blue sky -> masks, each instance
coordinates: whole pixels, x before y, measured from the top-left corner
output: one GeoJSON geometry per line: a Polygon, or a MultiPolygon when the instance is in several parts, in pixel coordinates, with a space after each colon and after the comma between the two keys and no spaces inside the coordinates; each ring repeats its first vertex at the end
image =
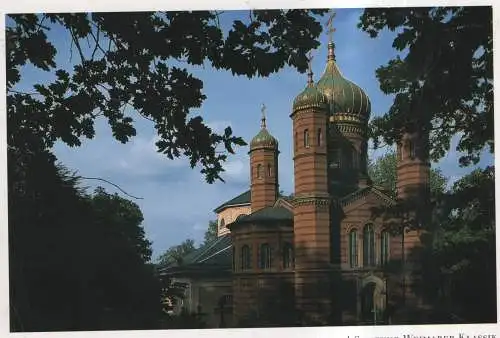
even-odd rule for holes
{"type": "MultiPolygon", "coordinates": [[[[85,140],[80,148],[71,148],[58,142],[53,151],[64,165],[85,177],[99,177],[113,182],[131,194],[144,198],[136,201],[144,215],[144,226],[148,237],[152,242],[155,257],[172,245],[178,244],[189,237],[201,242],[209,221],[215,218],[213,208],[249,188],[248,148],[237,148],[237,153],[228,159],[223,176],[226,181],[208,184],[198,170],[191,170],[187,160],[183,158],[172,161],[155,151],[155,133],[151,123],[143,119],[136,119],[137,136],[124,145],[113,139],[110,129],[105,120],[99,120],[96,125],[96,135],[93,140],[85,140]]],[[[235,77],[229,72],[217,71],[207,67],[185,67],[204,82],[203,92],[207,97],[200,110],[192,112],[201,114],[206,122],[214,129],[220,131],[229,125],[235,134],[242,137],[248,142],[259,131],[261,103],[267,105],[267,124],[270,131],[280,142],[279,174],[280,188],[286,192],[292,192],[293,187],[292,138],[292,123],[289,117],[293,100],[303,89],[306,83],[306,76],[288,67],[268,78],[255,78],[235,77]]],[[[384,95],[380,90],[375,75],[375,70],[397,54],[392,47],[394,33],[385,32],[376,39],[372,39],[356,27],[362,10],[356,9],[338,9],[335,21],[335,37],[337,62],[344,76],[357,84],[366,91],[372,102],[372,117],[385,113],[392,103],[391,97],[384,95]]],[[[69,69],[78,56],[74,49],[71,63],[69,36],[64,30],[50,31],[49,38],[53,39],[58,50],[57,65],[69,69]]],[[[456,151],[452,151],[439,162],[432,165],[439,167],[453,181],[468,172],[473,168],[459,168],[456,151]]],[[[36,81],[49,81],[53,79],[51,75],[27,65],[23,71],[23,81],[18,88],[26,90],[36,81]]],[[[327,37],[322,35],[322,45],[314,52],[313,69],[316,80],[322,75],[326,61],[326,49],[327,37]]],[[[245,19],[249,13],[245,11],[227,11],[220,17],[225,28],[236,18],[245,19]]],[[[485,153],[479,166],[483,167],[493,162],[492,156],[485,153]]],[[[370,151],[371,158],[381,156],[387,149],[370,151]]],[[[99,182],[110,192],[119,192],[113,187],[99,182]]],[[[94,187],[97,182],[85,181],[85,186],[94,187]]]]}

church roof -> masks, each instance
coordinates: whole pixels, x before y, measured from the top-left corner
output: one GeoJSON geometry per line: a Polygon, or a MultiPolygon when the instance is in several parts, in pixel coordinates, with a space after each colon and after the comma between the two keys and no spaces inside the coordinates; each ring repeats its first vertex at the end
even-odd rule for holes
{"type": "Polygon", "coordinates": [[[237,196],[230,200],[225,202],[216,208],[214,210],[215,214],[231,206],[241,205],[245,205],[250,204],[251,200],[251,190],[248,190],[243,193],[237,196]]]}
{"type": "Polygon", "coordinates": [[[267,129],[266,122],[265,109],[267,108],[263,104],[262,109],[261,128],[258,134],[251,140],[250,145],[250,151],[255,149],[266,148],[270,148],[277,151],[278,145],[278,141],[271,135],[267,129]]]}
{"type": "Polygon", "coordinates": [[[278,142],[268,131],[266,127],[263,127],[255,137],[251,140],[250,144],[250,148],[252,149],[262,147],[278,148],[278,142]]]}
{"type": "Polygon", "coordinates": [[[328,105],[327,98],[310,83],[309,83],[303,91],[294,99],[293,106],[293,110],[294,112],[301,109],[314,108],[327,109],[328,105]]]}
{"type": "Polygon", "coordinates": [[[241,216],[234,222],[229,225],[230,227],[241,224],[248,223],[268,222],[279,221],[293,221],[293,213],[285,207],[278,206],[276,207],[266,207],[248,215],[241,216]]]}

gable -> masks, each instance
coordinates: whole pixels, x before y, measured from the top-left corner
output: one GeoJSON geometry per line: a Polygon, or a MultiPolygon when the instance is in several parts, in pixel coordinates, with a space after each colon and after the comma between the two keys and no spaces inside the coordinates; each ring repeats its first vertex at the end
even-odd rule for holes
{"type": "Polygon", "coordinates": [[[273,207],[277,208],[278,207],[286,208],[287,209],[291,212],[293,212],[293,206],[290,200],[281,197],[277,199],[273,207]]]}
{"type": "Polygon", "coordinates": [[[383,192],[373,187],[367,187],[359,190],[343,198],[339,202],[345,214],[347,214],[355,210],[364,209],[369,209],[373,207],[382,206],[387,206],[393,203],[394,201],[392,198],[383,192]]]}

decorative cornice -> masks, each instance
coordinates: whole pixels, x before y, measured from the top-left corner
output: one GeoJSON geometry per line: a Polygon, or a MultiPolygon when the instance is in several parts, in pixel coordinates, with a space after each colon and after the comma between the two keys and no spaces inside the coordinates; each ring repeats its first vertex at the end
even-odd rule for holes
{"type": "Polygon", "coordinates": [[[361,125],[346,123],[347,124],[341,123],[337,124],[337,122],[334,126],[338,132],[343,135],[346,134],[354,134],[359,135],[363,137],[367,134],[367,128],[365,125],[361,125]]]}
{"type": "Polygon", "coordinates": [[[325,156],[326,158],[327,154],[326,151],[322,150],[324,151],[315,151],[303,152],[303,151],[295,155],[292,159],[293,160],[298,159],[303,157],[314,156],[325,156]]]}
{"type": "Polygon", "coordinates": [[[277,153],[275,154],[277,155],[281,154],[280,153],[277,146],[269,145],[261,145],[252,148],[251,147],[247,154],[250,154],[256,151],[261,150],[277,153]]]}
{"type": "Polygon", "coordinates": [[[293,111],[294,113],[302,110],[309,109],[320,109],[325,111],[325,114],[328,110],[327,105],[326,103],[306,103],[308,104],[303,104],[295,105],[293,109],[293,111]]]}
{"type": "Polygon", "coordinates": [[[287,210],[293,211],[293,206],[292,201],[287,200],[282,197],[281,197],[277,199],[274,205],[274,207],[281,207],[279,206],[289,209],[287,210]]]}
{"type": "Polygon", "coordinates": [[[395,202],[395,200],[388,195],[381,191],[375,187],[372,187],[371,190],[373,193],[381,199],[385,201],[390,204],[396,203],[395,202]]]}
{"type": "Polygon", "coordinates": [[[328,113],[328,106],[323,104],[308,104],[306,105],[302,105],[294,108],[289,116],[293,119],[300,115],[309,113],[312,114],[320,114],[325,116],[325,118],[327,117],[328,113]]]}
{"type": "Polygon", "coordinates": [[[341,207],[345,207],[357,200],[361,198],[365,197],[369,194],[371,189],[369,188],[364,188],[366,189],[361,189],[354,192],[346,196],[339,201],[341,207]]]}
{"type": "Polygon", "coordinates": [[[407,163],[403,163],[399,162],[398,161],[397,170],[405,169],[404,168],[412,166],[423,166],[428,168],[432,167],[431,166],[430,162],[423,161],[418,159],[413,160],[405,161],[407,163]]]}
{"type": "Polygon", "coordinates": [[[309,196],[305,195],[300,195],[302,196],[296,196],[293,200],[293,205],[294,207],[304,205],[328,206],[330,206],[332,203],[331,197],[327,196],[315,196],[313,195],[309,196]]]}
{"type": "Polygon", "coordinates": [[[343,122],[347,122],[359,124],[363,124],[363,125],[367,124],[367,120],[366,116],[360,115],[359,114],[343,113],[336,112],[335,114],[330,116],[330,122],[334,123],[343,122]]]}

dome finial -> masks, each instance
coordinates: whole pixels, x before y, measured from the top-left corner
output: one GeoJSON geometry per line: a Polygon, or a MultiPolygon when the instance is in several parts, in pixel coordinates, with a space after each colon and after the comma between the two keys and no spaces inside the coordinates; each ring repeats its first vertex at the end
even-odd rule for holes
{"type": "Polygon", "coordinates": [[[261,128],[264,129],[266,128],[266,118],[265,113],[266,107],[264,103],[262,103],[261,111],[262,113],[261,124],[261,128]]]}
{"type": "Polygon", "coordinates": [[[308,84],[309,86],[313,86],[314,85],[312,67],[312,61],[314,57],[312,54],[312,52],[310,51],[307,56],[308,64],[308,84]]]}
{"type": "Polygon", "coordinates": [[[328,49],[328,60],[333,60],[335,59],[334,52],[333,33],[337,30],[333,27],[333,19],[334,19],[336,15],[336,13],[333,9],[327,23],[327,32],[329,36],[328,49]]]}
{"type": "Polygon", "coordinates": [[[251,140],[250,145],[250,151],[263,148],[277,150],[278,145],[278,141],[270,134],[266,127],[266,118],[265,114],[266,108],[265,104],[262,104],[261,109],[262,114],[261,123],[261,129],[257,135],[251,140]]]}

